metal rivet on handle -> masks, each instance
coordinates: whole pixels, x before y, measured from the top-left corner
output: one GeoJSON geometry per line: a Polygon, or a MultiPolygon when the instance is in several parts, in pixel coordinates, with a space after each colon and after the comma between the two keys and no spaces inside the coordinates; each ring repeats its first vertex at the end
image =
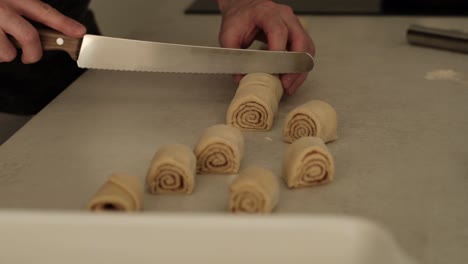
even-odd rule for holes
{"type": "Polygon", "coordinates": [[[57,44],[61,46],[62,45],[64,44],[64,40],[61,38],[57,38],[56,41],[57,44]]]}

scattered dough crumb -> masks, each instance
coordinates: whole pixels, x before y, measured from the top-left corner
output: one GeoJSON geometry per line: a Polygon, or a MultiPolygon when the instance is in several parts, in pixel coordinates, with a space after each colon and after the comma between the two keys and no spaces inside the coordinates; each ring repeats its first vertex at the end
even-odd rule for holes
{"type": "Polygon", "coordinates": [[[265,141],[266,140],[270,142],[273,142],[273,139],[269,137],[265,137],[265,141]]]}
{"type": "Polygon", "coordinates": [[[463,82],[463,81],[459,73],[451,69],[441,69],[432,71],[426,73],[425,78],[427,80],[446,80],[458,82],[463,82]]]}

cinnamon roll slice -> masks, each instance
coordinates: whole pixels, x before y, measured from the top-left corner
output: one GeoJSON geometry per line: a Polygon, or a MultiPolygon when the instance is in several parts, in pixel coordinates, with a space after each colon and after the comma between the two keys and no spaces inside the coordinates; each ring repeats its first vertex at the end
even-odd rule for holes
{"type": "Polygon", "coordinates": [[[228,108],[226,117],[228,125],[234,126],[244,130],[257,131],[267,131],[271,129],[273,122],[278,110],[278,104],[283,94],[283,90],[281,82],[278,77],[264,73],[253,73],[245,76],[241,81],[235,95],[228,108]]]}
{"type": "Polygon", "coordinates": [[[232,183],[230,187],[229,210],[234,213],[264,214],[272,212],[278,203],[279,197],[279,185],[277,177],[270,171],[261,167],[253,166],[244,170],[232,183]]]}
{"type": "Polygon", "coordinates": [[[333,179],[335,170],[333,158],[323,140],[317,137],[302,137],[288,147],[285,153],[283,161],[283,176],[288,187],[291,188],[296,188],[312,186],[328,183],[333,179]]]}
{"type": "Polygon", "coordinates": [[[157,193],[161,194],[174,193],[191,194],[195,186],[196,162],[196,158],[192,150],[188,146],[180,144],[170,144],[159,149],[154,156],[146,178],[147,184],[151,193],[157,193]]]}
{"type": "Polygon", "coordinates": [[[138,211],[142,209],[143,205],[143,185],[137,177],[124,174],[112,174],[96,193],[92,198],[88,204],[88,209],[92,211],[123,211],[127,212],[132,211],[138,211]]]}
{"type": "Polygon", "coordinates": [[[244,139],[241,131],[237,128],[222,124],[209,127],[205,130],[199,139],[194,150],[197,161],[197,172],[202,173],[210,173],[231,174],[239,171],[244,152],[244,139]]]}
{"type": "Polygon", "coordinates": [[[283,130],[283,140],[289,144],[302,137],[311,136],[316,136],[321,138],[326,143],[337,139],[337,116],[336,112],[331,105],[323,101],[317,100],[313,100],[297,107],[288,113],[285,122],[283,130]]]}

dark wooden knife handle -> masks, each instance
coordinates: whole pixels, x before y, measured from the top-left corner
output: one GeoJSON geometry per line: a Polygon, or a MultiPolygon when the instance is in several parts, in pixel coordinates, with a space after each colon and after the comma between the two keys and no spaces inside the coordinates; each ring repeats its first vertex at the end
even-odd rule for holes
{"type": "MultiPolygon", "coordinates": [[[[76,61],[78,58],[79,51],[81,46],[82,39],[77,39],[69,37],[57,31],[49,29],[38,29],[38,31],[43,51],[52,50],[59,50],[67,52],[72,59],[76,61]]],[[[12,37],[8,37],[17,48],[21,49],[21,44],[17,40],[12,37]]]]}

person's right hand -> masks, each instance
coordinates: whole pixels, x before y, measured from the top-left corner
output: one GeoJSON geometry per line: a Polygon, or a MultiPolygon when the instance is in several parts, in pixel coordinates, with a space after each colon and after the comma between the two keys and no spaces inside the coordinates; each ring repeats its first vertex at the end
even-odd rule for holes
{"type": "MultiPolygon", "coordinates": [[[[262,39],[266,40],[269,50],[284,51],[288,50],[298,52],[306,52],[313,56],[315,55],[315,48],[314,43],[308,33],[301,24],[300,21],[289,6],[279,4],[269,0],[218,0],[219,7],[222,15],[222,23],[219,37],[219,41],[222,47],[231,48],[248,48],[255,39],[262,39]]],[[[289,95],[294,94],[307,78],[308,73],[296,73],[292,74],[284,74],[280,76],[285,92],[289,95]]],[[[237,74],[234,79],[239,82],[242,76],[237,74]]]]}
{"type": "Polygon", "coordinates": [[[25,18],[41,23],[70,37],[78,38],[83,37],[86,32],[86,27],[74,20],[64,15],[49,5],[39,0],[0,0],[0,62],[9,62],[15,59],[17,55],[17,51],[15,47],[9,40],[8,35],[12,36],[20,44],[22,51],[22,62],[26,64],[37,62],[42,56],[42,51],[38,31],[25,18]]]}

